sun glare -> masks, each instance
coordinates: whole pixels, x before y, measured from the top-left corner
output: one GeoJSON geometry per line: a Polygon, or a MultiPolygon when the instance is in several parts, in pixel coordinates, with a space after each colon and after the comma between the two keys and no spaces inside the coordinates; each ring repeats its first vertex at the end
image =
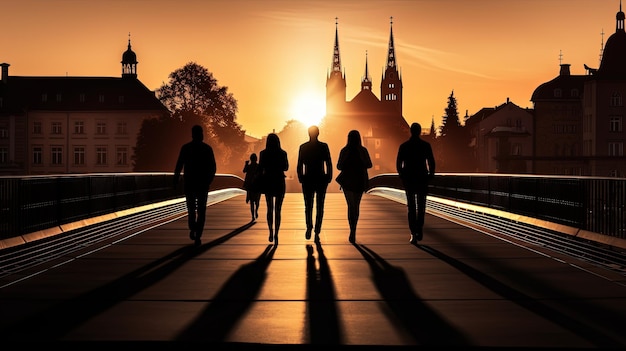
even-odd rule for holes
{"type": "Polygon", "coordinates": [[[316,125],[320,123],[326,112],[325,97],[308,92],[297,96],[293,101],[291,109],[291,117],[301,122],[307,126],[316,125]]]}

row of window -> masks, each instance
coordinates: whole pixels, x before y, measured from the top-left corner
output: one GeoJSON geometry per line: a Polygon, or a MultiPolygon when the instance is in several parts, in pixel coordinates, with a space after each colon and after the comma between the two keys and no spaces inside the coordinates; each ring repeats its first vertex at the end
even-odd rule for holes
{"type": "MultiPolygon", "coordinates": [[[[50,124],[50,133],[58,135],[63,133],[63,123],[58,121],[52,121],[50,124]]],[[[107,122],[101,121],[103,122],[96,122],[94,134],[99,135],[103,135],[107,134],[107,122]]],[[[116,134],[121,135],[125,135],[128,133],[128,129],[127,122],[123,121],[118,121],[116,125],[116,134]]],[[[84,121],[75,121],[73,127],[73,134],[84,134],[86,133],[84,121]]],[[[35,135],[39,135],[43,134],[43,125],[41,121],[34,121],[33,126],[32,133],[35,135]]]]}
{"type": "MultiPolygon", "coordinates": [[[[50,148],[50,158],[49,163],[52,165],[64,165],[64,147],[61,145],[52,145],[50,148]]],[[[82,166],[86,165],[86,146],[74,146],[71,163],[74,166],[82,166]]],[[[129,163],[129,146],[117,146],[115,152],[116,160],[115,158],[114,164],[120,166],[127,166],[129,163]]],[[[95,160],[94,164],[104,166],[109,164],[109,154],[107,146],[95,146],[95,160]]],[[[32,150],[32,164],[35,166],[44,164],[44,150],[43,146],[34,146],[32,150]]],[[[0,154],[2,151],[0,148],[0,154]]],[[[6,152],[8,153],[8,148],[6,152]]]]}
{"type": "MultiPolygon", "coordinates": [[[[42,93],[41,98],[41,102],[46,103],[48,102],[48,94],[46,93],[42,93]]],[[[79,102],[83,103],[86,102],[86,96],[84,93],[80,93],[82,94],[79,94],[79,102]]],[[[55,97],[56,97],[56,102],[62,102],[63,98],[62,100],[63,95],[61,93],[57,93],[55,97]]],[[[98,96],[98,102],[100,103],[104,103],[105,101],[105,95],[101,94],[99,95],[98,96]]],[[[119,97],[118,95],[118,103],[122,104],[123,102],[124,104],[124,96],[120,95],[119,97]]]]}

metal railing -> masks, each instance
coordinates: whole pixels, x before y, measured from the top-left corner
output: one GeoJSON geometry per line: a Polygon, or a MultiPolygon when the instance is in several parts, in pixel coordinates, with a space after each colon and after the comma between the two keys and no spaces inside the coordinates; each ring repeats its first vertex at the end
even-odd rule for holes
{"type": "MultiPolygon", "coordinates": [[[[571,177],[567,176],[538,176],[515,174],[441,174],[434,177],[429,184],[429,195],[455,201],[489,208],[539,219],[617,238],[626,239],[626,179],[622,178],[571,177]]],[[[397,173],[378,175],[370,179],[370,188],[379,187],[389,187],[397,189],[404,189],[397,173]]]]}
{"type": "MultiPolygon", "coordinates": [[[[101,174],[44,176],[0,177],[0,240],[59,226],[82,220],[150,204],[182,197],[183,182],[182,178],[177,188],[173,188],[173,173],[126,173],[114,174],[101,174]]],[[[241,188],[244,182],[240,177],[226,174],[218,174],[211,185],[210,191],[228,188],[241,188]]]]}

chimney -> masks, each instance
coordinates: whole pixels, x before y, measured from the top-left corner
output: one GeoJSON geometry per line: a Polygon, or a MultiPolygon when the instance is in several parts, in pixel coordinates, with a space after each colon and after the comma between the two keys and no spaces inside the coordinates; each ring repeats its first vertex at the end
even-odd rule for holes
{"type": "Polygon", "coordinates": [[[560,67],[560,75],[563,76],[569,76],[570,74],[570,64],[561,64],[560,67]]]}
{"type": "Polygon", "coordinates": [[[3,83],[6,83],[8,79],[8,69],[10,65],[11,64],[6,63],[2,63],[1,65],[0,63],[1,69],[1,78],[3,83]]]}

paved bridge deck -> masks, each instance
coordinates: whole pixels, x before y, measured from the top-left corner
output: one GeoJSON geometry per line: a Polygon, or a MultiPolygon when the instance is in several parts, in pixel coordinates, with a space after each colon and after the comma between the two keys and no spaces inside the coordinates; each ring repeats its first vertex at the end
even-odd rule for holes
{"type": "Polygon", "coordinates": [[[202,246],[195,247],[189,238],[184,217],[139,232],[125,233],[98,246],[0,279],[0,336],[6,341],[64,342],[84,348],[86,342],[151,342],[150,347],[178,348],[178,341],[197,341],[209,345],[256,349],[277,347],[316,348],[320,345],[369,348],[450,346],[468,348],[626,348],[626,276],[615,272],[494,233],[483,232],[428,214],[426,220],[424,239],[417,245],[409,244],[405,205],[377,196],[365,195],[362,204],[356,244],[349,244],[345,202],[341,193],[328,193],[320,243],[304,239],[304,212],[301,194],[288,193],[284,203],[279,245],[269,244],[265,204],[261,203],[260,218],[253,223],[242,195],[209,207],[202,246]]]}

